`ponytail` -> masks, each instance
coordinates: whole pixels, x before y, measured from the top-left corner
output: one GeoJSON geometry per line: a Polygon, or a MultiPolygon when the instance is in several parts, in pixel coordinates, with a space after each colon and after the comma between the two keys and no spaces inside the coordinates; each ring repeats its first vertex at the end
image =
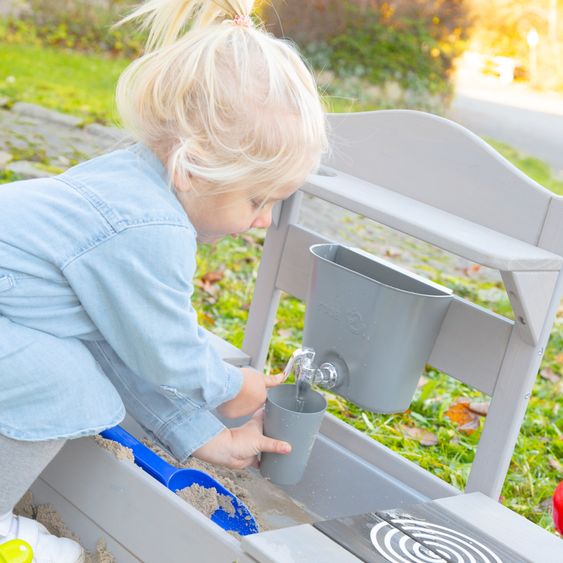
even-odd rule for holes
{"type": "Polygon", "coordinates": [[[124,125],[137,140],[148,146],[166,163],[171,179],[189,183],[192,176],[201,178],[217,192],[239,189],[244,185],[267,186],[269,190],[303,180],[319,163],[321,155],[327,148],[326,120],[313,77],[294,47],[254,26],[250,17],[254,0],[149,0],[118,23],[141,19],[140,26],[149,31],[146,53],[127,68],[119,79],[116,95],[117,107],[124,125]]]}
{"type": "Polygon", "coordinates": [[[141,20],[139,24],[140,29],[149,31],[146,50],[150,51],[172,43],[179,37],[183,29],[189,25],[191,29],[198,29],[206,27],[211,24],[229,19],[234,20],[237,16],[250,17],[255,0],[149,0],[116,24],[118,26],[133,20],[141,20]]]}

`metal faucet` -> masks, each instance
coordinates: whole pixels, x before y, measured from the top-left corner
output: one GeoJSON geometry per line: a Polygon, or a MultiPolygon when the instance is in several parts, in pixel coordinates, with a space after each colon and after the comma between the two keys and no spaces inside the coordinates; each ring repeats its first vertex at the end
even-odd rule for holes
{"type": "Polygon", "coordinates": [[[295,372],[297,386],[305,384],[312,385],[318,385],[327,389],[331,389],[337,386],[342,382],[335,366],[327,361],[317,368],[314,364],[315,352],[313,348],[304,347],[294,351],[287,364],[283,372],[285,381],[294,370],[295,372]]]}

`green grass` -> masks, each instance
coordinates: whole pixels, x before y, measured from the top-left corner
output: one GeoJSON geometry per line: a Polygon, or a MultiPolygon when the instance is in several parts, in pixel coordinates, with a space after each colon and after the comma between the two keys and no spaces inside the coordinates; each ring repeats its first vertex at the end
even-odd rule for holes
{"type": "Polygon", "coordinates": [[[508,160],[514,164],[518,168],[537,182],[548,189],[560,195],[563,195],[563,180],[557,179],[553,176],[552,170],[546,162],[534,157],[529,156],[515,149],[508,144],[490,139],[486,139],[487,142],[508,160]]]}
{"type": "MultiPolygon", "coordinates": [[[[330,411],[372,437],[460,489],[465,483],[481,431],[466,436],[445,416],[445,412],[456,397],[465,396],[480,398],[480,394],[428,366],[426,383],[419,388],[410,409],[406,413],[391,415],[373,415],[334,395],[328,394],[330,411]],[[400,425],[415,426],[429,430],[439,436],[436,446],[423,447],[416,441],[404,436],[400,425]]],[[[122,59],[107,59],[51,49],[0,43],[0,96],[7,96],[13,101],[27,101],[92,120],[108,123],[114,122],[113,91],[118,75],[128,62],[122,59]]],[[[552,529],[548,506],[552,492],[563,474],[557,463],[563,456],[563,421],[559,413],[563,411],[563,385],[538,378],[536,382],[502,494],[502,501],[512,509],[548,529],[552,529]]],[[[228,238],[214,247],[202,247],[198,260],[200,273],[223,270],[225,275],[209,292],[197,288],[194,301],[202,324],[238,346],[242,343],[244,328],[261,252],[262,239],[260,234],[251,234],[235,239],[228,238]]],[[[303,326],[304,304],[285,295],[281,303],[268,358],[268,369],[279,370],[296,347],[300,346],[303,326]]],[[[459,295],[508,317],[512,314],[507,299],[491,302],[483,301],[484,290],[499,288],[500,284],[444,275],[437,269],[425,263],[425,275],[449,287],[459,295]]],[[[499,151],[527,174],[548,188],[563,195],[563,182],[554,178],[548,166],[540,160],[528,157],[504,144],[488,141],[499,151]]],[[[542,368],[550,368],[561,375],[561,351],[563,347],[563,321],[561,312],[542,363],[542,368]]],[[[345,100],[332,99],[332,110],[349,111],[364,109],[345,100]]],[[[15,175],[0,171],[0,183],[15,180],[15,175]]]]}
{"type": "Polygon", "coordinates": [[[81,117],[88,121],[112,123],[115,118],[113,97],[115,85],[118,77],[129,61],[121,59],[110,59],[48,48],[17,44],[0,44],[0,97],[6,96],[15,101],[31,102],[53,109],[81,117]]]}

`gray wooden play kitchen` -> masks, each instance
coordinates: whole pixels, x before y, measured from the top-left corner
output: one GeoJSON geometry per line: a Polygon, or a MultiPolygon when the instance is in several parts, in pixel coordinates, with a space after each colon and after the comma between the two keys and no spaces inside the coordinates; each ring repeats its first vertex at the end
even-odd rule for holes
{"type": "MultiPolygon", "coordinates": [[[[272,396],[267,406],[266,432],[275,433],[274,422],[295,441],[292,466],[279,459],[264,460],[262,471],[310,515],[309,523],[288,522],[285,527],[235,538],[134,464],[121,461],[89,439],[72,440],[33,486],[36,501],[52,503],[89,549],[103,536],[118,562],[356,562],[563,562],[563,541],[497,503],[538,369],[563,292],[563,197],[556,196],[526,177],[471,132],[443,118],[415,111],[394,110],[330,116],[334,148],[318,174],[311,176],[299,192],[279,206],[267,235],[241,351],[212,336],[224,359],[238,366],[251,365],[261,370],[265,362],[281,291],[307,301],[303,346],[293,354],[285,373],[294,373],[297,384],[285,387],[284,396],[272,396]],[[492,398],[489,411],[465,491],[458,490],[324,411],[323,399],[314,388],[325,387],[365,409],[377,412],[395,412],[407,409],[426,362],[492,398]],[[299,224],[299,210],[304,193],[341,207],[501,273],[514,313],[515,322],[471,303],[449,290],[358,249],[339,244],[299,224]]],[[[143,431],[130,420],[123,425],[139,439],[143,431]]]]}

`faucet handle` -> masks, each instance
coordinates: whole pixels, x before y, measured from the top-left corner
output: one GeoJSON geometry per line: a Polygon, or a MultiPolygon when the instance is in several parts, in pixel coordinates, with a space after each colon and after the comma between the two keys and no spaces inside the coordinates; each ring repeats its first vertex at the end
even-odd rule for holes
{"type": "Polygon", "coordinates": [[[314,364],[315,354],[314,348],[304,347],[295,350],[291,356],[283,372],[284,378],[284,382],[294,370],[296,377],[296,382],[302,381],[310,385],[317,384],[327,389],[331,389],[341,384],[341,379],[335,366],[331,363],[325,362],[317,369],[314,364]]]}
{"type": "Polygon", "coordinates": [[[305,347],[296,349],[291,356],[283,371],[284,377],[283,382],[287,379],[294,369],[307,368],[311,370],[315,355],[315,351],[311,348],[305,347]]]}

